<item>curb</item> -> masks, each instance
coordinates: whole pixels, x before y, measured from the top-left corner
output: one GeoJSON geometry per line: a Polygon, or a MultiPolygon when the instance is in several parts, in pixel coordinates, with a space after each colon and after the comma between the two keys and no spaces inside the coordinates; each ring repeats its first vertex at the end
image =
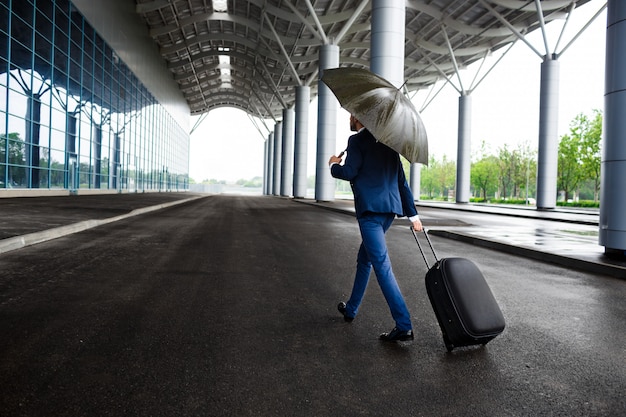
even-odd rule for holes
{"type": "MultiPolygon", "coordinates": [[[[539,251],[531,248],[520,246],[516,246],[479,237],[472,235],[438,229],[429,228],[429,234],[464,242],[514,255],[544,262],[596,274],[601,274],[623,279],[626,278],[626,268],[616,265],[594,262],[552,253],[539,251]]],[[[320,203],[308,201],[294,200],[295,201],[328,210],[354,216],[354,212],[340,207],[334,207],[320,203]]],[[[441,207],[436,208],[467,211],[471,212],[471,210],[461,208],[441,207]]],[[[596,225],[592,222],[587,223],[582,222],[580,223],[591,225],[596,225]]],[[[503,214],[508,216],[518,217],[514,214],[503,214]]],[[[520,213],[519,217],[528,217],[524,215],[520,213]]],[[[565,221],[565,223],[576,223],[569,221],[565,221]]]]}
{"type": "Polygon", "coordinates": [[[456,232],[452,232],[445,230],[429,229],[430,234],[442,237],[496,250],[518,256],[558,265],[596,274],[608,275],[613,277],[625,279],[626,275],[626,268],[616,265],[587,261],[571,257],[535,250],[527,247],[511,245],[486,239],[471,235],[456,232]]]}

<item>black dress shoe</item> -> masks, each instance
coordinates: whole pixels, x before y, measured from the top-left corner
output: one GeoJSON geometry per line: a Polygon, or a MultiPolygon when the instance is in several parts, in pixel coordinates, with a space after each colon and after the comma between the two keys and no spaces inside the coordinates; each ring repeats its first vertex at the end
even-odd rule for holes
{"type": "Polygon", "coordinates": [[[350,317],[346,315],[346,306],[345,302],[340,302],[337,307],[338,311],[344,316],[344,320],[347,322],[352,322],[354,319],[354,317],[350,317]]]}
{"type": "Polygon", "coordinates": [[[414,340],[414,335],[412,330],[408,330],[404,331],[395,328],[390,332],[381,334],[379,338],[384,341],[403,341],[414,340]]]}

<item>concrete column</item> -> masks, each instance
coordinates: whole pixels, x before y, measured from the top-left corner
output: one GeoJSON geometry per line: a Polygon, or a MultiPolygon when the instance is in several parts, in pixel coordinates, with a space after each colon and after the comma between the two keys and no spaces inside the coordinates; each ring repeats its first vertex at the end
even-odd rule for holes
{"type": "Polygon", "coordinates": [[[263,196],[268,194],[267,189],[267,183],[269,164],[268,158],[269,154],[268,152],[269,140],[269,135],[268,137],[264,142],[263,168],[262,192],[263,196]]]}
{"type": "Polygon", "coordinates": [[[421,187],[420,183],[421,179],[421,164],[411,164],[410,174],[409,185],[411,189],[415,200],[419,200],[421,193],[421,187]]]}
{"type": "Polygon", "coordinates": [[[599,228],[599,244],[605,247],[605,254],[622,258],[626,257],[626,195],[626,119],[623,114],[626,107],[626,3],[622,0],[608,0],[607,16],[604,117],[601,171],[601,188],[599,228]]]}
{"type": "Polygon", "coordinates": [[[337,111],[338,103],[333,93],[321,80],[324,69],[335,68],[339,66],[339,47],[336,45],[324,45],[320,48],[319,69],[318,94],[318,116],[316,168],[315,199],[318,201],[333,201],[335,193],[335,179],[331,176],[328,164],[329,158],[336,152],[336,137],[337,111]]]}
{"type": "Polygon", "coordinates": [[[471,157],[471,119],[472,101],[471,96],[463,94],[459,98],[458,140],[457,159],[456,192],[456,203],[468,203],[470,195],[470,179],[471,157]]]}
{"type": "Polygon", "coordinates": [[[274,161],[273,184],[273,195],[279,196],[281,190],[280,186],[282,171],[282,121],[276,123],[275,127],[274,138],[274,161]]]}
{"type": "MultiPolygon", "coordinates": [[[[372,15],[371,22],[371,57],[370,70],[386,79],[399,88],[405,83],[404,71],[405,43],[405,26],[406,6],[404,0],[373,0],[371,10],[372,15]]],[[[415,198],[419,198],[420,192],[420,164],[411,164],[410,177],[410,186],[415,198]]]]}
{"type": "Polygon", "coordinates": [[[399,88],[404,84],[405,21],[406,10],[405,0],[372,0],[371,13],[371,56],[370,67],[371,71],[383,77],[399,88]]]}
{"type": "Polygon", "coordinates": [[[273,186],[274,182],[273,177],[274,179],[274,139],[275,133],[271,131],[268,136],[268,152],[267,161],[268,165],[266,182],[267,184],[267,194],[272,195],[274,190],[273,186]]]}
{"type": "Polygon", "coordinates": [[[540,106],[539,129],[538,161],[537,170],[537,209],[554,209],[556,205],[558,158],[558,108],[559,86],[559,72],[560,66],[559,62],[547,56],[541,66],[540,106]]]}
{"type": "Polygon", "coordinates": [[[294,109],[283,109],[282,150],[281,190],[280,195],[286,197],[291,196],[293,188],[293,176],[294,154],[294,109]]]}
{"type": "Polygon", "coordinates": [[[293,194],[294,198],[305,198],[307,189],[307,161],[309,109],[310,95],[310,87],[306,86],[300,86],[296,88],[295,115],[295,142],[294,157],[293,194]]]}

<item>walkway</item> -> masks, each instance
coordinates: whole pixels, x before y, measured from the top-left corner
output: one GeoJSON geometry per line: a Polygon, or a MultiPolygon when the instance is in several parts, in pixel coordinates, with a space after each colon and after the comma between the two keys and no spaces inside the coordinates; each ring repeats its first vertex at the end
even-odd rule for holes
{"type": "MultiPolygon", "coordinates": [[[[372,279],[358,318],[346,324],[335,308],[350,290],[360,233],[347,204],[340,202],[324,205],[340,212],[319,209],[320,204],[273,197],[205,196],[186,194],[145,194],[0,201],[0,219],[22,219],[13,226],[4,222],[0,229],[12,231],[1,242],[26,236],[20,229],[33,236],[93,219],[99,226],[0,254],[0,415],[5,416],[190,416],[362,416],[617,416],[626,411],[626,369],[623,365],[626,350],[626,287],[623,280],[538,261],[435,235],[453,229],[482,230],[501,222],[499,215],[482,219],[475,213],[420,207],[424,221],[433,231],[433,242],[440,256],[465,256],[475,261],[487,279],[508,323],[504,333],[484,347],[446,350],[422,283],[426,269],[404,219],[397,220],[386,236],[395,272],[407,300],[417,337],[414,342],[384,343],[376,337],[394,325],[383,297],[372,279]]],[[[508,218],[512,230],[525,219],[508,218]]]]}

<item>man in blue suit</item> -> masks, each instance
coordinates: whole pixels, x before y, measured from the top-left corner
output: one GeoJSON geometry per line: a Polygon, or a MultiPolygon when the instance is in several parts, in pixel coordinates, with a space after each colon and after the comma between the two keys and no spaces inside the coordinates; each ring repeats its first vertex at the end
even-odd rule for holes
{"type": "Polygon", "coordinates": [[[350,120],[350,130],[359,132],[349,137],[345,164],[341,165],[342,160],[341,156],[332,156],[329,161],[332,176],[339,179],[350,181],[353,191],[355,208],[362,239],[358,253],[356,273],[352,292],[348,301],[339,303],[338,309],[343,315],[345,320],[351,322],[355,317],[365,292],[372,266],[396,324],[390,332],[381,334],[380,339],[385,341],[410,340],[414,338],[409,312],[393,272],[385,240],[385,234],[396,216],[408,216],[413,228],[417,231],[422,231],[422,225],[415,207],[413,195],[407,183],[398,153],[387,146],[377,141],[374,137],[352,114],[350,120]]]}

